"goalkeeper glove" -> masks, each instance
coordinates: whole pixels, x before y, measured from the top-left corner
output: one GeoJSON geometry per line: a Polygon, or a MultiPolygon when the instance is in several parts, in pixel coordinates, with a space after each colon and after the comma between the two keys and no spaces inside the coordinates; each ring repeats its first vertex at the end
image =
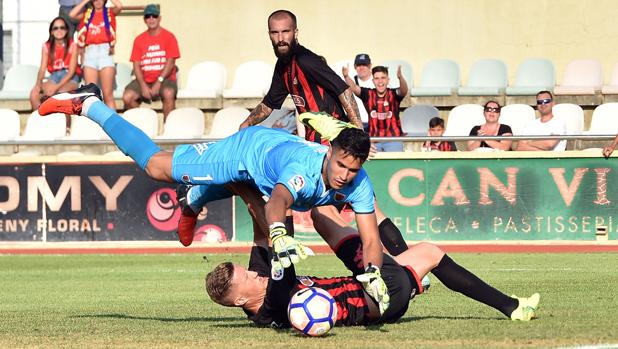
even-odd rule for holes
{"type": "Polygon", "coordinates": [[[361,282],[366,292],[378,303],[380,313],[382,316],[389,306],[390,298],[387,287],[381,276],[379,268],[375,267],[370,262],[365,271],[366,272],[355,277],[360,282],[361,282]]]}
{"type": "Polygon", "coordinates": [[[271,272],[274,280],[280,280],[283,276],[283,269],[297,263],[302,259],[306,259],[308,255],[313,255],[313,251],[307,247],[304,246],[292,237],[288,235],[284,223],[276,222],[270,226],[270,236],[273,248],[273,258],[271,264],[272,268],[271,272]]]}

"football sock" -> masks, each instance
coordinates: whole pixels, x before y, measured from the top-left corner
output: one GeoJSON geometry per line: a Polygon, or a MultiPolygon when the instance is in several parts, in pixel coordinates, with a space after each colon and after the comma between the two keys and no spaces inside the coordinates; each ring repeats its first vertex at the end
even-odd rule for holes
{"type": "Polygon", "coordinates": [[[286,216],[285,225],[287,231],[287,235],[291,237],[294,237],[294,232],[295,234],[294,227],[293,216],[286,216]]]}
{"type": "Polygon", "coordinates": [[[378,226],[380,237],[382,243],[387,250],[392,256],[396,256],[402,253],[408,249],[408,247],[400,231],[396,226],[389,218],[385,218],[378,226]]]}
{"type": "Polygon", "coordinates": [[[459,292],[475,300],[490,306],[498,310],[509,318],[514,309],[516,309],[519,303],[517,299],[508,296],[492,287],[470,272],[453,261],[450,257],[445,254],[439,263],[437,267],[431,271],[445,286],[454,291],[459,292]]]}
{"type": "MultiPolygon", "coordinates": [[[[143,170],[152,156],[161,150],[144,132],[127,121],[108,107],[101,101],[97,99],[94,103],[89,103],[87,110],[86,108],[87,117],[98,123],[114,142],[122,152],[132,158],[139,166],[143,170]]],[[[88,102],[96,98],[89,97],[84,103],[88,102]]],[[[81,112],[84,113],[83,107],[81,112]]]]}
{"type": "Polygon", "coordinates": [[[347,269],[351,271],[355,275],[359,275],[364,273],[364,266],[362,256],[362,243],[359,235],[351,235],[351,236],[343,240],[333,249],[339,259],[343,262],[347,269]]]}

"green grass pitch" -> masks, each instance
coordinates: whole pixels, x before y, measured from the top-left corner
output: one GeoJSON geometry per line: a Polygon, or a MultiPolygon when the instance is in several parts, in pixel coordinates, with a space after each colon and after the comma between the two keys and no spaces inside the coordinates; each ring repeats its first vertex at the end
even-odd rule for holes
{"type": "MultiPolygon", "coordinates": [[[[218,254],[205,256],[194,254],[170,255],[68,255],[0,256],[0,348],[313,348],[475,348],[564,347],[618,343],[618,255],[609,253],[590,254],[453,254],[454,259],[505,293],[527,296],[534,292],[541,292],[541,305],[537,319],[527,323],[509,321],[495,310],[448,290],[433,276],[430,292],[414,299],[407,313],[399,323],[380,326],[336,328],[325,338],[305,338],[290,330],[280,331],[254,327],[239,309],[221,307],[209,301],[204,290],[204,275],[217,263],[228,260],[246,264],[247,255],[218,254]]],[[[301,263],[298,273],[324,276],[346,275],[346,271],[333,255],[319,255],[301,263]]]]}

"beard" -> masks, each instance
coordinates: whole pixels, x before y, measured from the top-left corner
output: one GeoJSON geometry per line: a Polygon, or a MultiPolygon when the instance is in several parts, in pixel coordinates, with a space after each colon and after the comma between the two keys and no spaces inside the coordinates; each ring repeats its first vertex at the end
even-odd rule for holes
{"type": "Polygon", "coordinates": [[[292,41],[288,44],[284,42],[276,43],[278,44],[273,44],[273,48],[275,55],[279,58],[284,59],[288,59],[292,56],[294,51],[298,44],[296,40],[297,39],[292,39],[292,41]],[[279,50],[283,48],[287,48],[286,52],[282,52],[279,50]]]}

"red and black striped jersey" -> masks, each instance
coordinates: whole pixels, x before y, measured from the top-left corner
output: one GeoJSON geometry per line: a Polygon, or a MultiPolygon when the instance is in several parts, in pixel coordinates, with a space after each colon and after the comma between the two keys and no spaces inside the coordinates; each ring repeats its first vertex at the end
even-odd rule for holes
{"type": "MultiPolygon", "coordinates": [[[[267,94],[261,102],[272,109],[280,109],[288,93],[292,98],[298,113],[311,112],[324,112],[338,119],[348,122],[349,120],[339,100],[338,96],[348,88],[347,84],[316,54],[301,45],[297,45],[291,57],[278,59],[274,71],[270,88],[267,94]]],[[[306,125],[306,140],[322,143],[320,135],[306,125]]]]}
{"type": "Polygon", "coordinates": [[[429,149],[433,151],[457,151],[457,149],[456,144],[452,141],[443,141],[439,143],[431,141],[429,145],[429,149]]]}
{"type": "Polygon", "coordinates": [[[402,130],[399,116],[400,108],[400,103],[404,97],[397,94],[396,89],[387,89],[385,95],[380,98],[375,88],[361,88],[360,97],[368,113],[369,119],[369,133],[371,137],[397,137],[402,135],[402,130]]]}

